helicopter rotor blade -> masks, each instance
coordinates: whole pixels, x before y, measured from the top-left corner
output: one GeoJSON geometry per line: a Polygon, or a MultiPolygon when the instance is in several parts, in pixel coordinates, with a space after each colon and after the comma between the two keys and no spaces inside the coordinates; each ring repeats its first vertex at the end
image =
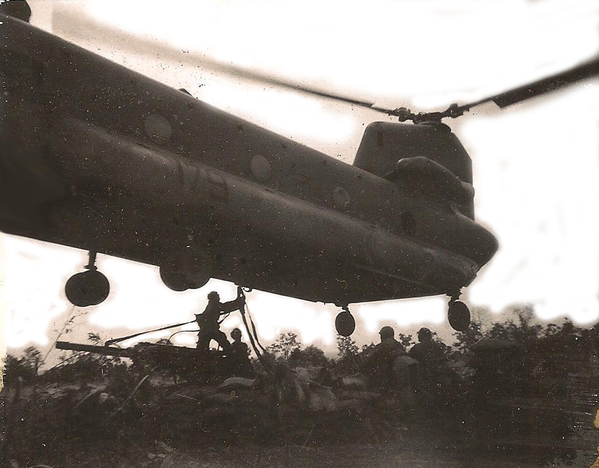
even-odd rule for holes
{"type": "MultiPolygon", "coordinates": [[[[448,117],[455,118],[460,116],[472,108],[491,101],[502,109],[509,106],[546,93],[552,92],[586,79],[599,75],[599,55],[593,59],[567,70],[514,89],[461,106],[453,104],[443,112],[431,112],[415,114],[408,109],[403,108],[389,109],[378,107],[371,103],[359,101],[303,87],[297,86],[297,90],[370,108],[374,110],[398,117],[400,121],[411,120],[416,123],[430,120],[437,121],[448,117]]],[[[293,87],[284,82],[274,81],[276,85],[293,87]]]]}
{"type": "MultiPolygon", "coordinates": [[[[548,77],[490,97],[461,106],[452,105],[443,112],[432,112],[415,114],[408,109],[403,108],[389,109],[378,107],[373,103],[361,101],[300,86],[292,85],[283,81],[272,80],[273,84],[324,97],[365,107],[394,116],[399,117],[400,121],[411,120],[417,122],[431,120],[439,121],[443,118],[450,117],[455,118],[474,107],[492,101],[502,109],[509,106],[546,93],[552,92],[591,77],[599,75],[599,55],[593,59],[567,70],[548,77]]],[[[259,76],[256,78],[264,80],[264,77],[259,76]]]]}
{"type": "Polygon", "coordinates": [[[233,66],[227,66],[227,71],[246,78],[252,79],[279,87],[281,87],[300,92],[343,102],[371,109],[386,111],[386,109],[382,109],[375,106],[375,103],[370,102],[326,92],[313,88],[312,88],[271,77],[264,74],[233,66]]]}
{"type": "Polygon", "coordinates": [[[500,109],[564,87],[599,74],[599,56],[568,70],[493,96],[463,105],[452,104],[449,108],[441,112],[433,112],[415,113],[403,107],[391,109],[378,106],[373,102],[331,93],[284,80],[262,72],[252,70],[229,63],[224,63],[204,56],[200,58],[198,55],[186,55],[182,57],[178,49],[165,44],[160,44],[140,38],[133,38],[119,30],[108,25],[97,23],[93,18],[82,18],[67,11],[53,11],[53,27],[58,30],[65,29],[72,35],[86,37],[91,30],[98,31],[106,45],[130,50],[136,53],[142,53],[148,50],[166,57],[172,57],[192,65],[201,65],[210,69],[246,79],[334,100],[369,109],[399,118],[400,122],[410,120],[414,122],[439,121],[445,118],[457,118],[476,106],[493,101],[500,109]],[[73,31],[69,26],[75,19],[79,25],[83,21],[87,26],[73,31]]]}
{"type": "Polygon", "coordinates": [[[481,104],[492,101],[502,109],[509,106],[546,93],[551,92],[591,77],[599,75],[599,55],[592,60],[588,61],[568,70],[554,75],[491,97],[486,98],[460,107],[466,110],[481,104]]]}
{"type": "MultiPolygon", "coordinates": [[[[474,107],[492,101],[501,109],[537,96],[557,90],[591,77],[599,75],[599,55],[593,59],[570,69],[514,89],[464,105],[458,106],[454,105],[442,112],[432,112],[416,114],[405,108],[390,109],[379,107],[373,103],[333,94],[271,78],[249,72],[250,77],[276,85],[319,96],[364,107],[393,116],[399,117],[400,121],[411,120],[415,121],[438,120],[447,117],[457,117],[474,107]]],[[[239,70],[238,72],[247,74],[247,71],[239,70]]]]}
{"type": "Polygon", "coordinates": [[[285,88],[302,93],[309,94],[354,105],[390,115],[397,115],[398,109],[390,109],[378,106],[373,102],[358,99],[322,91],[317,89],[294,83],[269,76],[259,72],[256,72],[232,65],[223,64],[219,64],[220,68],[228,73],[251,79],[278,87],[285,88]]]}
{"type": "Polygon", "coordinates": [[[143,38],[130,35],[108,24],[104,24],[91,17],[76,15],[72,12],[67,10],[54,10],[53,15],[53,28],[55,32],[67,34],[78,39],[86,39],[92,31],[97,37],[102,37],[104,46],[138,54],[150,53],[191,65],[199,65],[225,74],[279,87],[343,102],[385,113],[391,113],[395,111],[389,109],[378,107],[373,102],[326,92],[272,76],[262,72],[249,69],[229,63],[222,62],[199,54],[189,54],[181,55],[181,51],[176,47],[143,38]],[[79,28],[73,29],[71,24],[78,24],[79,28]]]}

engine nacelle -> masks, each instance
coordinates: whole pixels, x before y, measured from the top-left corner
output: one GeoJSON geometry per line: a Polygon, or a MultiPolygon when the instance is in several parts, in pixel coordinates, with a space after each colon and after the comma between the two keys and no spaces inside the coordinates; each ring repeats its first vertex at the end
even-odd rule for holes
{"type": "MultiPolygon", "coordinates": [[[[366,129],[353,165],[378,176],[384,177],[395,170],[397,162],[405,158],[412,158],[422,156],[442,166],[452,173],[460,181],[472,186],[472,162],[464,147],[458,139],[445,124],[432,122],[414,125],[385,122],[376,122],[369,125],[366,129]]],[[[460,212],[474,220],[474,205],[471,197],[458,205],[460,212]]]]}

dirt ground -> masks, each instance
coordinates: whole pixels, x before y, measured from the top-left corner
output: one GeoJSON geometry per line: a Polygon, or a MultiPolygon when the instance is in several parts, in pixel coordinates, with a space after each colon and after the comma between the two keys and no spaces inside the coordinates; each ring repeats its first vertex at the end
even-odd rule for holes
{"type": "MultiPolygon", "coordinates": [[[[526,411],[525,402],[516,401],[488,410],[482,421],[473,421],[471,407],[462,412],[435,415],[435,407],[420,408],[395,419],[383,407],[367,413],[329,412],[313,414],[292,410],[275,414],[268,412],[268,402],[256,397],[254,390],[245,394],[239,388],[233,401],[227,392],[204,396],[203,403],[198,402],[201,391],[191,386],[168,390],[160,401],[152,400],[152,410],[137,412],[134,404],[118,418],[110,418],[115,413],[108,399],[93,386],[84,392],[74,386],[50,386],[34,394],[29,387],[20,393],[19,407],[8,412],[20,416],[13,424],[10,467],[94,468],[101,467],[127,468],[268,467],[403,467],[408,468],[451,467],[505,468],[551,466],[590,467],[595,459],[596,436],[585,411],[578,435],[571,433],[561,441],[559,434],[540,436],[544,423],[537,413],[550,414],[549,408],[538,401],[526,403],[535,411],[521,416],[521,421],[535,419],[524,433],[507,424],[514,419],[509,407],[521,408],[516,414],[526,411]],[[490,430],[503,426],[502,439],[490,430]]],[[[15,402],[15,395],[4,391],[5,402],[15,402]]]]}
{"type": "Polygon", "coordinates": [[[376,444],[318,445],[308,444],[304,445],[270,446],[243,443],[237,446],[204,446],[200,445],[174,448],[163,443],[159,443],[131,448],[126,453],[118,452],[98,446],[73,453],[66,464],[53,465],[53,468],[60,466],[129,468],[134,467],[163,468],[203,468],[272,467],[290,468],[317,467],[394,467],[417,468],[451,467],[510,468],[529,468],[541,466],[563,467],[567,466],[582,467],[590,467],[597,456],[591,451],[581,451],[576,458],[568,462],[559,461],[542,465],[505,454],[487,458],[468,450],[458,450],[439,447],[435,442],[417,437],[404,437],[376,444]]]}
{"type": "Polygon", "coordinates": [[[303,372],[285,370],[277,376],[217,379],[209,382],[175,382],[166,374],[148,374],[120,364],[112,367],[102,363],[100,375],[87,378],[71,373],[51,378],[46,375],[29,381],[18,378],[0,393],[0,465],[12,468],[75,468],[298,467],[469,467],[488,468],[567,467],[595,467],[599,434],[595,421],[599,404],[596,380],[599,371],[585,363],[559,374],[554,392],[513,392],[514,380],[483,381],[425,397],[420,393],[385,395],[357,386],[360,380],[343,376],[331,387],[303,377],[303,372]]]}

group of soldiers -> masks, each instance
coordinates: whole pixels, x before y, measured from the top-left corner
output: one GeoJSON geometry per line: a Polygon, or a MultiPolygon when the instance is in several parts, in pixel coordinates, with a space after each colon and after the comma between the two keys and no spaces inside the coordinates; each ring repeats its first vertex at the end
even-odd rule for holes
{"type": "Polygon", "coordinates": [[[445,354],[441,344],[434,340],[433,334],[429,328],[421,328],[418,332],[418,342],[408,351],[401,343],[396,340],[393,328],[386,326],[379,331],[380,342],[360,365],[360,370],[369,377],[371,385],[383,393],[398,397],[407,403],[412,404],[416,394],[425,399],[438,399],[446,389],[451,386],[451,374],[445,354]]]}
{"type": "MultiPolygon", "coordinates": [[[[380,341],[360,364],[360,371],[367,376],[372,386],[385,393],[395,393],[398,397],[410,399],[417,392],[433,397],[445,386],[447,363],[441,344],[434,340],[430,328],[421,328],[418,332],[418,342],[408,351],[395,338],[395,333],[392,327],[386,326],[379,331],[380,341]]],[[[241,341],[242,333],[237,327],[231,332],[232,344],[220,329],[221,317],[236,310],[245,313],[245,298],[242,290],[238,288],[238,297],[232,301],[221,303],[219,294],[213,291],[208,294],[208,303],[203,313],[196,315],[196,321],[199,327],[197,348],[207,353],[211,341],[215,340],[229,359],[236,364],[238,374],[252,374],[249,356],[250,352],[247,344],[241,341]]]]}
{"type": "Polygon", "coordinates": [[[242,290],[238,287],[238,297],[232,301],[221,303],[219,294],[213,291],[208,294],[208,303],[203,313],[196,315],[196,321],[199,327],[197,346],[198,350],[205,352],[209,351],[209,345],[212,340],[216,341],[222,349],[233,367],[232,371],[238,376],[249,376],[253,375],[253,370],[249,357],[250,351],[246,343],[241,341],[242,333],[239,328],[234,328],[230,335],[234,342],[230,343],[225,333],[220,330],[221,316],[232,312],[238,309],[243,315],[245,312],[245,298],[242,290]]]}

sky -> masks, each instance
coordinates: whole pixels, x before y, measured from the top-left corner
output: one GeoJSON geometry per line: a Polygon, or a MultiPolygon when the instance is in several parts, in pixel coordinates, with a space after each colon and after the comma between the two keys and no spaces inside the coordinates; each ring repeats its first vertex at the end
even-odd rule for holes
{"type": "MultiPolygon", "coordinates": [[[[284,89],[226,72],[232,66],[333,93],[368,100],[389,108],[404,106],[420,111],[445,109],[451,102],[468,103],[563,70],[599,53],[599,6],[588,0],[337,1],[273,0],[202,1],[30,0],[33,24],[175,88],[187,88],[195,97],[351,164],[366,124],[391,118],[373,111],[284,89]]],[[[476,218],[497,236],[501,249],[462,296],[471,307],[488,307],[493,321],[510,304],[531,304],[540,320],[557,321],[567,317],[582,325],[599,321],[599,80],[593,79],[541,98],[533,99],[500,111],[492,104],[482,105],[456,121],[447,121],[473,158],[476,218]]],[[[64,282],[87,263],[87,252],[0,234],[0,307],[4,312],[5,344],[12,353],[34,344],[46,352],[60,333],[64,340],[85,341],[88,331],[99,332],[104,339],[189,320],[205,306],[207,292],[217,289],[224,300],[235,297],[235,286],[214,280],[200,290],[176,293],[162,285],[156,267],[99,255],[98,265],[111,281],[111,296],[101,305],[85,309],[73,308],[64,296],[64,282]]],[[[248,305],[265,345],[287,330],[297,333],[305,345],[315,344],[335,353],[334,306],[311,303],[255,291],[248,295],[248,305]]],[[[354,305],[351,309],[359,323],[354,337],[360,345],[376,341],[378,328],[387,324],[404,333],[413,333],[423,325],[449,337],[445,297],[354,305]]],[[[176,335],[176,344],[194,345],[194,333],[176,335]]],[[[234,313],[224,324],[225,331],[241,324],[234,313]]]]}

